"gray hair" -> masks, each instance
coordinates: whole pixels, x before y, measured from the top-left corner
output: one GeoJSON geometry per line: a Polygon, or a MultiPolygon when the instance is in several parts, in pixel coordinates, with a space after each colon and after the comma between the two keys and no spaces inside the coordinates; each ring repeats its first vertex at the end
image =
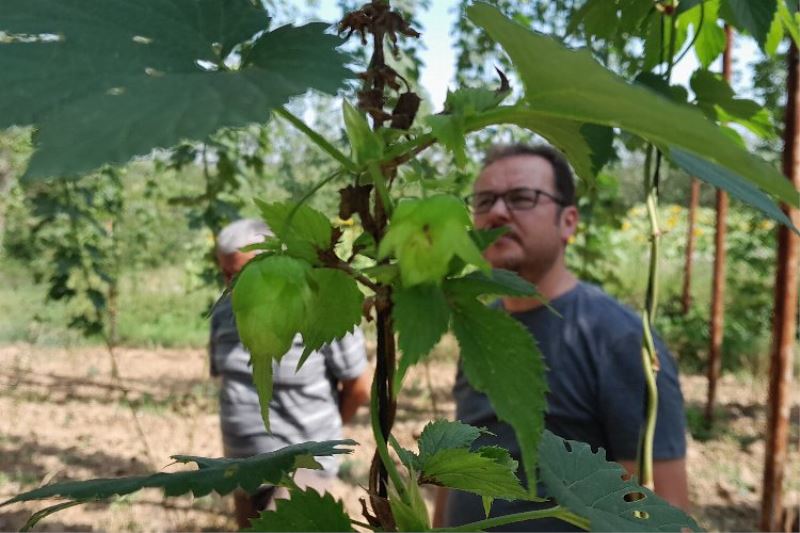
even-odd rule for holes
{"type": "Polygon", "coordinates": [[[256,243],[263,242],[265,236],[269,236],[273,235],[270,229],[262,220],[256,219],[240,219],[225,226],[218,234],[216,240],[216,249],[219,254],[226,255],[232,254],[238,251],[243,247],[256,243]]]}

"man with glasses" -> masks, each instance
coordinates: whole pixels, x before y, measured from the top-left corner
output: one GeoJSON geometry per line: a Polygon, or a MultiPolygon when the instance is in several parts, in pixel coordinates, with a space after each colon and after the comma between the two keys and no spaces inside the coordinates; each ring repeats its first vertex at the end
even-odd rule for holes
{"type": "MultiPolygon", "coordinates": [[[[567,267],[565,257],[568,241],[574,235],[579,220],[572,171],[563,155],[549,146],[510,145],[497,147],[489,153],[469,199],[476,228],[507,228],[506,232],[484,252],[492,267],[510,270],[534,284],[558,314],[531,298],[505,298],[495,303],[521,322],[535,337],[546,363],[548,385],[546,428],[565,438],[587,442],[594,448],[604,447],[608,459],[619,463],[630,473],[635,473],[639,433],[644,417],[645,386],[641,358],[642,323],[639,317],[594,285],[579,281],[567,267]]],[[[686,466],[685,419],[676,363],[660,341],[656,340],[660,364],[657,382],[659,392],[658,415],[653,456],[655,491],[674,505],[687,509],[688,505],[686,466]]],[[[512,427],[498,420],[486,396],[472,388],[459,367],[454,390],[457,418],[468,424],[487,428],[490,433],[481,437],[477,444],[503,446],[519,460],[519,447],[512,427]]],[[[453,527],[485,518],[480,497],[458,491],[441,491],[437,497],[436,523],[453,527]]],[[[510,530],[572,530],[572,526],[554,519],[517,523],[506,527],[510,530]]],[[[490,515],[497,516],[532,510],[542,503],[495,501],[490,515]]]]}

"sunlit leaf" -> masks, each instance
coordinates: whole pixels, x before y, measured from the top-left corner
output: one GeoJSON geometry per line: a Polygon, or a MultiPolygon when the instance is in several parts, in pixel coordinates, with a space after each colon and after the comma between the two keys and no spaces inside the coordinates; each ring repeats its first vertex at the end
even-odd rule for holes
{"type": "Polygon", "coordinates": [[[248,263],[239,275],[233,288],[232,301],[238,331],[243,343],[250,352],[253,369],[253,379],[259,393],[262,415],[265,425],[269,429],[269,404],[272,388],[272,361],[280,359],[291,347],[294,337],[302,328],[305,323],[312,295],[307,279],[311,267],[306,262],[284,256],[272,256],[262,259],[258,258],[248,263]]]}
{"type": "Polygon", "coordinates": [[[763,50],[777,7],[777,0],[721,0],[720,16],[738,29],[746,32],[753,36],[763,50]]]}
{"type": "Polygon", "coordinates": [[[422,199],[401,202],[395,211],[390,223],[389,229],[379,248],[379,257],[384,258],[393,253],[398,260],[401,276],[404,286],[409,287],[424,283],[439,283],[447,273],[451,259],[458,257],[468,264],[472,264],[484,268],[489,267],[469,235],[468,228],[471,224],[469,215],[463,202],[454,196],[438,195],[422,199]]]}
{"type": "Polygon", "coordinates": [[[310,303],[306,320],[301,331],[304,341],[305,349],[298,367],[303,363],[310,353],[321,348],[325,344],[341,338],[351,331],[361,322],[363,301],[364,297],[353,278],[343,271],[325,268],[311,270],[309,274],[312,292],[312,299],[310,303]]]}
{"type": "Polygon", "coordinates": [[[800,193],[772,167],[739,147],[695,109],[673,103],[644,88],[631,85],[598,64],[587,51],[573,51],[554,40],[531,31],[504,17],[495,7],[479,2],[467,9],[468,15],[477,24],[485,29],[493,39],[500,43],[512,59],[525,85],[527,107],[537,112],[557,118],[617,127],[630,131],[658,145],[675,146],[711,161],[739,174],[748,181],[795,207],[800,206],[800,193]]]}
{"type": "Polygon", "coordinates": [[[358,164],[363,164],[368,161],[380,159],[383,153],[383,144],[380,138],[370,127],[363,113],[357,110],[345,100],[343,102],[343,117],[347,135],[351,146],[352,156],[358,164]]]}
{"type": "Polygon", "coordinates": [[[267,203],[257,199],[256,203],[259,207],[263,218],[272,231],[286,246],[288,254],[305,260],[313,264],[319,263],[318,252],[331,248],[332,225],[325,215],[305,204],[299,205],[292,202],[281,202],[267,203]]]}

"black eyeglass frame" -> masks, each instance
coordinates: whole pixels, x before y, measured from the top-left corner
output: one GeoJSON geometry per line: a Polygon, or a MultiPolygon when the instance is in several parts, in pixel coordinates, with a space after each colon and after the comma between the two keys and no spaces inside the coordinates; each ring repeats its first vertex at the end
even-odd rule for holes
{"type": "Polygon", "coordinates": [[[506,190],[500,193],[492,191],[482,191],[470,194],[464,199],[474,214],[484,214],[489,212],[497,202],[500,198],[509,211],[522,211],[536,208],[539,204],[540,197],[545,196],[563,208],[567,206],[567,202],[549,192],[536,188],[519,187],[506,190]],[[508,195],[521,192],[533,192],[532,205],[524,207],[514,207],[509,202],[508,195]],[[480,195],[491,195],[492,200],[486,209],[478,209],[475,205],[475,198],[480,195]]]}

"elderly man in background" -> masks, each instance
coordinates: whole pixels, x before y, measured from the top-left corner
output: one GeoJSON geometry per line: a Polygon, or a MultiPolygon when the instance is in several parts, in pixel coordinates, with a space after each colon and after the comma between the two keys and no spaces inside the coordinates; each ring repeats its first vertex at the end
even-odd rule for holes
{"type": "MultiPolygon", "coordinates": [[[[241,341],[237,331],[230,297],[225,297],[215,308],[211,316],[210,350],[212,376],[221,376],[220,399],[220,418],[225,457],[240,458],[276,450],[294,443],[342,439],[342,427],[369,398],[370,376],[362,331],[358,330],[312,354],[298,372],[294,371],[304,348],[301,337],[297,336],[291,349],[273,368],[274,390],[269,409],[270,432],[266,431],[261,416],[258,396],[253,383],[250,356],[241,341]]],[[[227,286],[256,252],[241,252],[242,247],[262,241],[271,234],[267,226],[258,219],[243,219],[230,224],[218,234],[216,246],[218,263],[227,286]]],[[[288,497],[284,488],[266,487],[251,496],[240,491],[234,494],[237,521],[240,527],[248,527],[250,519],[277,499],[288,497]]],[[[324,468],[320,471],[299,469],[293,478],[298,485],[324,491],[338,471],[338,461],[334,456],[317,459],[324,468]]]]}

